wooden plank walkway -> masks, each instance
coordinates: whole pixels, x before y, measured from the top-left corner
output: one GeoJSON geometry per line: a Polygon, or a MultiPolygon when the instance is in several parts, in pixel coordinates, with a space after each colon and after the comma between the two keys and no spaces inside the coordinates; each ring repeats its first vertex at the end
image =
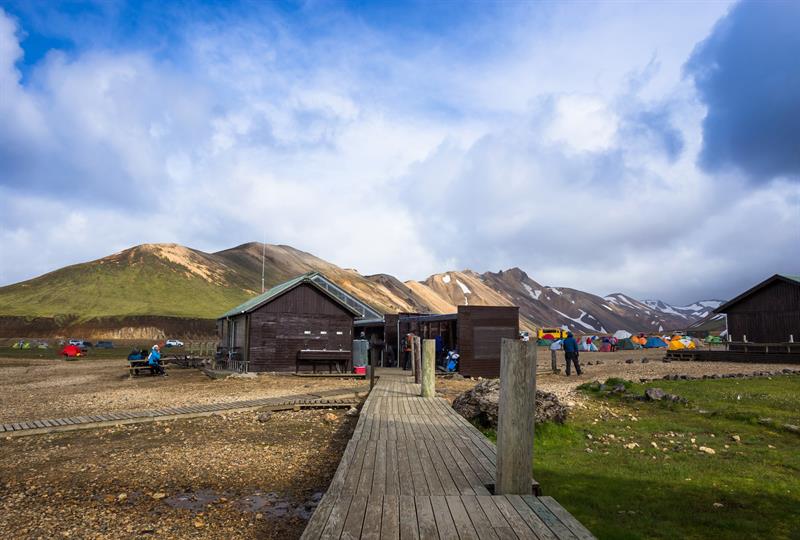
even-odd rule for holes
{"type": "Polygon", "coordinates": [[[312,393],[256,399],[252,400],[227,402],[150,410],[126,411],[96,414],[96,415],[49,419],[0,424],[0,437],[32,435],[118,425],[204,416],[226,412],[234,412],[262,408],[276,411],[290,409],[343,407],[356,405],[356,399],[364,390],[359,387],[328,390],[312,393]]]}
{"type": "Polygon", "coordinates": [[[384,369],[364,405],[357,425],[330,485],[303,534],[303,539],[490,539],[592,539],[592,534],[551,497],[535,496],[492,496],[497,449],[482,433],[454,411],[446,400],[439,398],[420,398],[420,387],[401,371],[384,369]]]}

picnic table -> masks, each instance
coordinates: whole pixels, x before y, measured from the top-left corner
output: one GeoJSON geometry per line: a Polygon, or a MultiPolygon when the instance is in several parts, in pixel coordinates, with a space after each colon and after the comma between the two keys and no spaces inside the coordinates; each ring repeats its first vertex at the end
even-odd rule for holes
{"type": "MultiPolygon", "coordinates": [[[[153,374],[151,366],[148,363],[148,359],[128,359],[129,366],[129,370],[130,378],[141,374],[153,374]]],[[[163,368],[164,363],[160,360],[159,365],[163,368]]]]}

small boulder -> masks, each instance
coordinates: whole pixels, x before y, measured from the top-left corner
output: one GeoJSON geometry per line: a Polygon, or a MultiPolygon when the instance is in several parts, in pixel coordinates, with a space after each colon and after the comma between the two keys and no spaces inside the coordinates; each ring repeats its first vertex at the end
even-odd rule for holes
{"type": "Polygon", "coordinates": [[[270,412],[264,412],[259,414],[257,418],[258,422],[267,422],[271,419],[273,414],[270,412]]]}
{"type": "Polygon", "coordinates": [[[351,407],[351,408],[347,410],[345,414],[350,417],[356,417],[360,414],[359,413],[358,409],[355,407],[351,407]]]}
{"type": "Polygon", "coordinates": [[[338,419],[337,415],[331,412],[327,412],[323,417],[323,421],[327,423],[333,423],[337,421],[338,419]]]}
{"type": "Polygon", "coordinates": [[[642,364],[649,363],[649,359],[647,358],[642,358],[641,361],[642,364]]]}
{"type": "MultiPolygon", "coordinates": [[[[457,396],[453,402],[453,408],[466,419],[475,422],[484,427],[496,428],[498,411],[500,383],[498,379],[487,379],[481,381],[474,387],[457,396]]],[[[553,393],[537,390],[535,400],[535,420],[536,424],[548,421],[563,423],[566,419],[568,411],[567,407],[559,401],[558,397],[553,393]]]]}
{"type": "Polygon", "coordinates": [[[626,359],[625,362],[627,364],[633,364],[634,362],[634,360],[632,359],[626,359]]]}
{"type": "Polygon", "coordinates": [[[663,399],[666,395],[662,389],[653,387],[655,388],[647,388],[644,393],[645,399],[651,401],[659,401],[663,399]]]}
{"type": "Polygon", "coordinates": [[[716,451],[713,449],[708,447],[702,446],[699,447],[699,451],[700,451],[707,454],[712,455],[716,454],[716,451]]]}

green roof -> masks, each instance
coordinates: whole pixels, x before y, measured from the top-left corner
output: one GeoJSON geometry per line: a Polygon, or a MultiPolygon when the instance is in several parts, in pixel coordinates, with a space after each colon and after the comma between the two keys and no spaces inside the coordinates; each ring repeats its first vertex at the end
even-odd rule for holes
{"type": "Polygon", "coordinates": [[[800,282],[800,275],[794,275],[778,274],[781,276],[788,279],[795,281],[800,282]]]}
{"type": "Polygon", "coordinates": [[[318,276],[325,277],[317,272],[308,272],[275,286],[226,312],[217,319],[221,319],[230,317],[249,312],[303,283],[307,283],[313,286],[339,304],[348,311],[360,317],[361,314],[317,284],[312,278],[318,276]]]}

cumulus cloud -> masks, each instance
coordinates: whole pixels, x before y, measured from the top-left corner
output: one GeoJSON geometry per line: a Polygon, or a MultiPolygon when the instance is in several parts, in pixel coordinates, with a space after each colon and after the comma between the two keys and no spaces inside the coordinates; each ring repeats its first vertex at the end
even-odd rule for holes
{"type": "Polygon", "coordinates": [[[686,71],[693,79],[701,99],[708,109],[703,124],[703,146],[699,161],[705,169],[712,172],[720,171],[727,167],[738,167],[755,181],[767,181],[780,175],[800,180],[800,68],[797,61],[800,56],[800,33],[797,28],[800,17],[800,3],[788,1],[742,1],[715,25],[709,37],[698,45],[686,65],[686,71]]]}
{"type": "Polygon", "coordinates": [[[465,16],[444,40],[428,29],[390,31],[370,20],[339,10],[318,12],[304,6],[302,23],[267,6],[221,17],[181,15],[170,26],[168,50],[137,42],[105,43],[99,38],[68,52],[55,50],[26,65],[22,26],[13,16],[0,11],[0,80],[5,98],[0,104],[0,219],[0,285],[141,243],[172,241],[211,251],[262,238],[307,250],[342,266],[418,279],[453,267],[483,270],[519,266],[544,283],[580,288],[603,294],[617,290],[677,302],[734,294],[741,284],[798,265],[797,254],[785,248],[798,241],[800,197],[796,183],[783,180],[753,187],[734,171],[711,175],[695,166],[705,140],[701,122],[705,109],[679,71],[694,44],[706,36],[725,5],[705,4],[688,23],[678,10],[664,13],[647,5],[635,13],[612,5],[579,8],[568,4],[513,8],[494,17],[465,16]],[[743,264],[732,247],[744,242],[759,253],[743,264]],[[767,231],[768,239],[758,242],[758,229],[767,231]],[[659,28],[664,31],[640,32],[635,28],[659,28]]]}

